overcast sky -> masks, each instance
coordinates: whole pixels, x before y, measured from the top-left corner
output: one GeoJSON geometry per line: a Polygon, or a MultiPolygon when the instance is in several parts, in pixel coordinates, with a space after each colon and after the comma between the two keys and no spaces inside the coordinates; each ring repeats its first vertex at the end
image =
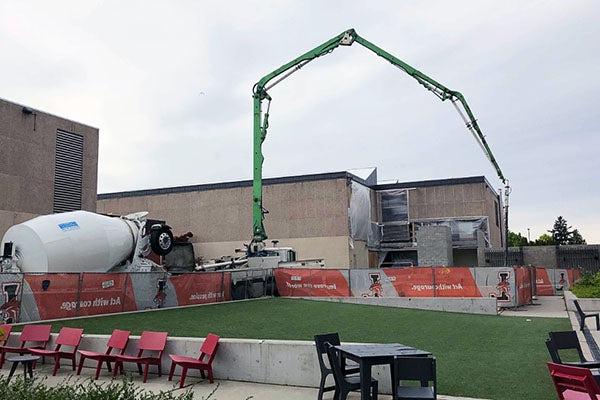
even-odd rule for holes
{"type": "MultiPolygon", "coordinates": [[[[513,185],[511,229],[536,238],[551,226],[557,215],[562,215],[591,242],[600,242],[600,20],[600,1],[237,1],[4,1],[0,2],[0,97],[100,128],[99,193],[105,192],[248,179],[252,172],[252,87],[264,74],[352,26],[358,33],[467,98],[504,172],[513,185]]],[[[414,180],[483,175],[496,187],[501,187],[495,173],[449,102],[443,103],[401,71],[356,44],[319,59],[272,90],[270,129],[265,145],[265,176],[281,176],[377,166],[380,179],[414,180]]]]}

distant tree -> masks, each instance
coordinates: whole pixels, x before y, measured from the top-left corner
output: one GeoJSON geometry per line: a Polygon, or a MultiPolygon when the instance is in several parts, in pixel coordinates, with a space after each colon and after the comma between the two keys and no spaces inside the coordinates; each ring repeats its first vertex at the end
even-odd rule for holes
{"type": "Polygon", "coordinates": [[[529,245],[527,238],[523,236],[519,233],[516,233],[509,230],[508,241],[509,246],[514,247],[518,247],[525,246],[529,245]]]}
{"type": "Polygon", "coordinates": [[[572,228],[562,216],[559,216],[554,223],[553,229],[552,229],[547,232],[551,233],[554,243],[560,245],[569,244],[569,241],[573,233],[570,229],[572,228]]]}
{"type": "Polygon", "coordinates": [[[547,234],[542,234],[534,243],[534,245],[539,246],[550,245],[554,245],[555,243],[552,236],[551,236],[547,234]]]}
{"type": "Polygon", "coordinates": [[[572,233],[570,238],[569,239],[569,244],[576,245],[583,244],[587,244],[585,239],[582,236],[576,228],[572,233]]]}

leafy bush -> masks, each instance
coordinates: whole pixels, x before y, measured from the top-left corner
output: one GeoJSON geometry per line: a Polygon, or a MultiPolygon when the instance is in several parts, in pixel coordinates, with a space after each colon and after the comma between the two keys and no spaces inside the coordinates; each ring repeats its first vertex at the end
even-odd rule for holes
{"type": "Polygon", "coordinates": [[[582,298],[600,298],[600,272],[595,274],[584,274],[579,281],[572,289],[572,291],[577,297],[582,298]]]}
{"type": "Polygon", "coordinates": [[[105,383],[98,383],[90,379],[67,379],[59,384],[51,386],[45,384],[45,379],[36,378],[25,380],[20,376],[16,376],[9,382],[5,377],[0,377],[0,400],[15,400],[19,399],[36,400],[149,400],[193,400],[193,395],[190,391],[176,395],[169,391],[156,393],[145,391],[141,388],[135,386],[130,378],[119,381],[113,381],[105,383]]]}

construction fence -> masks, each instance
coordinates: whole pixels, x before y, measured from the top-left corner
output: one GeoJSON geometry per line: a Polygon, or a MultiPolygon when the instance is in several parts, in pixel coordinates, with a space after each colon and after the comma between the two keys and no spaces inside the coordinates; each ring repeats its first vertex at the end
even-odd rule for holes
{"type": "Polygon", "coordinates": [[[297,269],[279,268],[275,270],[275,279],[279,295],[293,297],[468,297],[472,298],[495,297],[500,307],[514,307],[530,303],[537,290],[537,295],[552,295],[570,287],[578,278],[579,271],[572,269],[551,269],[528,267],[479,268],[461,267],[407,267],[399,268],[335,270],[337,269],[297,269]]]}
{"type": "Polygon", "coordinates": [[[232,300],[273,295],[275,284],[268,276],[272,271],[262,271],[243,270],[227,272],[201,272],[176,275],[162,272],[154,273],[58,273],[45,274],[0,273],[0,322],[12,323],[78,317],[85,316],[220,302],[232,300]],[[252,283],[249,277],[259,281],[258,285],[252,283]]]}
{"type": "Polygon", "coordinates": [[[57,319],[211,303],[276,295],[298,297],[495,297],[500,307],[512,307],[530,303],[533,295],[552,295],[570,287],[578,278],[580,271],[572,269],[553,269],[526,267],[492,268],[443,267],[408,267],[373,269],[326,269],[286,268],[188,273],[176,275],[162,272],[134,273],[58,273],[46,274],[0,273],[0,322],[11,323],[57,319]]]}

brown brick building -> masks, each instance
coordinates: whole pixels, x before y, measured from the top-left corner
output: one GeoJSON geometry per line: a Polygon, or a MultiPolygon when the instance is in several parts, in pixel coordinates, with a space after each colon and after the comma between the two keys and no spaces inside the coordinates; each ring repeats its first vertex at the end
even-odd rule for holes
{"type": "Polygon", "coordinates": [[[8,101],[0,99],[0,237],[12,225],[42,214],[79,209],[95,211],[96,207],[98,151],[98,129],[8,101]]]}

